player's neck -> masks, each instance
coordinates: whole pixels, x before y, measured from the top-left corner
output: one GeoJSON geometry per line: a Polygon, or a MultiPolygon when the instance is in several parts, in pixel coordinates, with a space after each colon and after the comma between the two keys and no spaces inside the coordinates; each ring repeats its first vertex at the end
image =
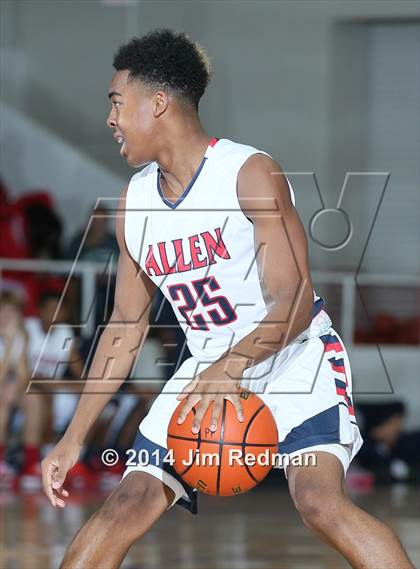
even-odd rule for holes
{"type": "Polygon", "coordinates": [[[211,139],[202,126],[197,120],[190,124],[183,124],[182,127],[175,128],[168,134],[167,139],[162,145],[162,148],[157,161],[161,172],[165,187],[174,198],[181,195],[194,175],[202,161],[210,140],[211,139]]]}

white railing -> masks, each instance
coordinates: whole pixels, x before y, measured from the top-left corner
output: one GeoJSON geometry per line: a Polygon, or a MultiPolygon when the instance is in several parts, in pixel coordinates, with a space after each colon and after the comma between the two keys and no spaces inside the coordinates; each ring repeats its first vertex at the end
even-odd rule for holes
{"type": "MultiPolygon", "coordinates": [[[[27,259],[19,260],[0,258],[0,281],[3,270],[30,272],[49,273],[76,276],[81,279],[81,313],[87,315],[82,331],[83,336],[90,336],[94,331],[94,312],[93,308],[95,301],[96,279],[97,275],[103,275],[105,270],[115,273],[116,269],[115,264],[108,269],[104,263],[81,261],[74,262],[70,261],[27,259]]],[[[335,284],[341,286],[341,336],[347,345],[352,345],[355,319],[356,297],[356,286],[364,285],[386,287],[420,287],[420,275],[412,275],[358,273],[356,282],[354,273],[335,271],[315,271],[311,272],[314,284],[335,284]]]]}
{"type": "MultiPolygon", "coordinates": [[[[81,313],[87,316],[81,331],[83,336],[90,337],[94,332],[94,311],[92,308],[95,302],[96,280],[97,276],[103,274],[106,267],[104,263],[81,261],[74,262],[72,261],[27,259],[20,260],[0,258],[0,281],[2,276],[2,271],[6,270],[27,272],[50,273],[64,275],[69,275],[80,278],[81,282],[81,313]]],[[[116,266],[111,266],[108,270],[112,273],[116,273],[116,266]]]]}

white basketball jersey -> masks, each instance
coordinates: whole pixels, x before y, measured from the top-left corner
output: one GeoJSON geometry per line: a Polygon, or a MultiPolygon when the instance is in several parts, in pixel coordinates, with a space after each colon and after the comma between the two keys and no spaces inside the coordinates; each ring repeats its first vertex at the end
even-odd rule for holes
{"type": "MultiPolygon", "coordinates": [[[[268,313],[256,261],[253,223],[243,214],[237,196],[237,177],[240,169],[249,157],[257,153],[264,153],[254,148],[224,139],[212,139],[195,176],[175,204],[166,199],[160,187],[160,173],[157,163],[151,163],[131,178],[127,193],[125,220],[125,241],[131,256],[159,288],[171,304],[187,339],[188,346],[193,356],[203,361],[215,359],[253,330],[268,313]]],[[[316,314],[322,310],[322,299],[315,298],[316,314]]],[[[289,184],[293,202],[293,191],[289,184]]]]}

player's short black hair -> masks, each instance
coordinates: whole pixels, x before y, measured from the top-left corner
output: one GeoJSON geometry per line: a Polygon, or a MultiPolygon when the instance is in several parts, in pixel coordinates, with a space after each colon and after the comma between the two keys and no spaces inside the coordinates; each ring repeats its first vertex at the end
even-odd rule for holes
{"type": "Polygon", "coordinates": [[[128,43],[121,46],[114,56],[113,65],[117,71],[128,70],[131,78],[145,82],[156,88],[168,89],[185,101],[193,104],[196,108],[211,78],[211,68],[209,60],[204,50],[197,44],[188,38],[186,34],[165,29],[157,29],[140,38],[132,38],[128,43]]]}

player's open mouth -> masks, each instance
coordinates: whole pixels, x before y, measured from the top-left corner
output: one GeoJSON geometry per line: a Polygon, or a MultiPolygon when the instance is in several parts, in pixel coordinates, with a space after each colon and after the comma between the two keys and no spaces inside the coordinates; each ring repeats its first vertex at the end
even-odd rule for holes
{"type": "Polygon", "coordinates": [[[123,157],[124,156],[125,144],[125,139],[123,135],[118,133],[114,133],[113,137],[116,142],[121,146],[120,153],[123,157]]]}
{"type": "Polygon", "coordinates": [[[124,136],[122,134],[115,132],[114,131],[113,137],[116,142],[120,144],[123,144],[125,140],[124,136]]]}

